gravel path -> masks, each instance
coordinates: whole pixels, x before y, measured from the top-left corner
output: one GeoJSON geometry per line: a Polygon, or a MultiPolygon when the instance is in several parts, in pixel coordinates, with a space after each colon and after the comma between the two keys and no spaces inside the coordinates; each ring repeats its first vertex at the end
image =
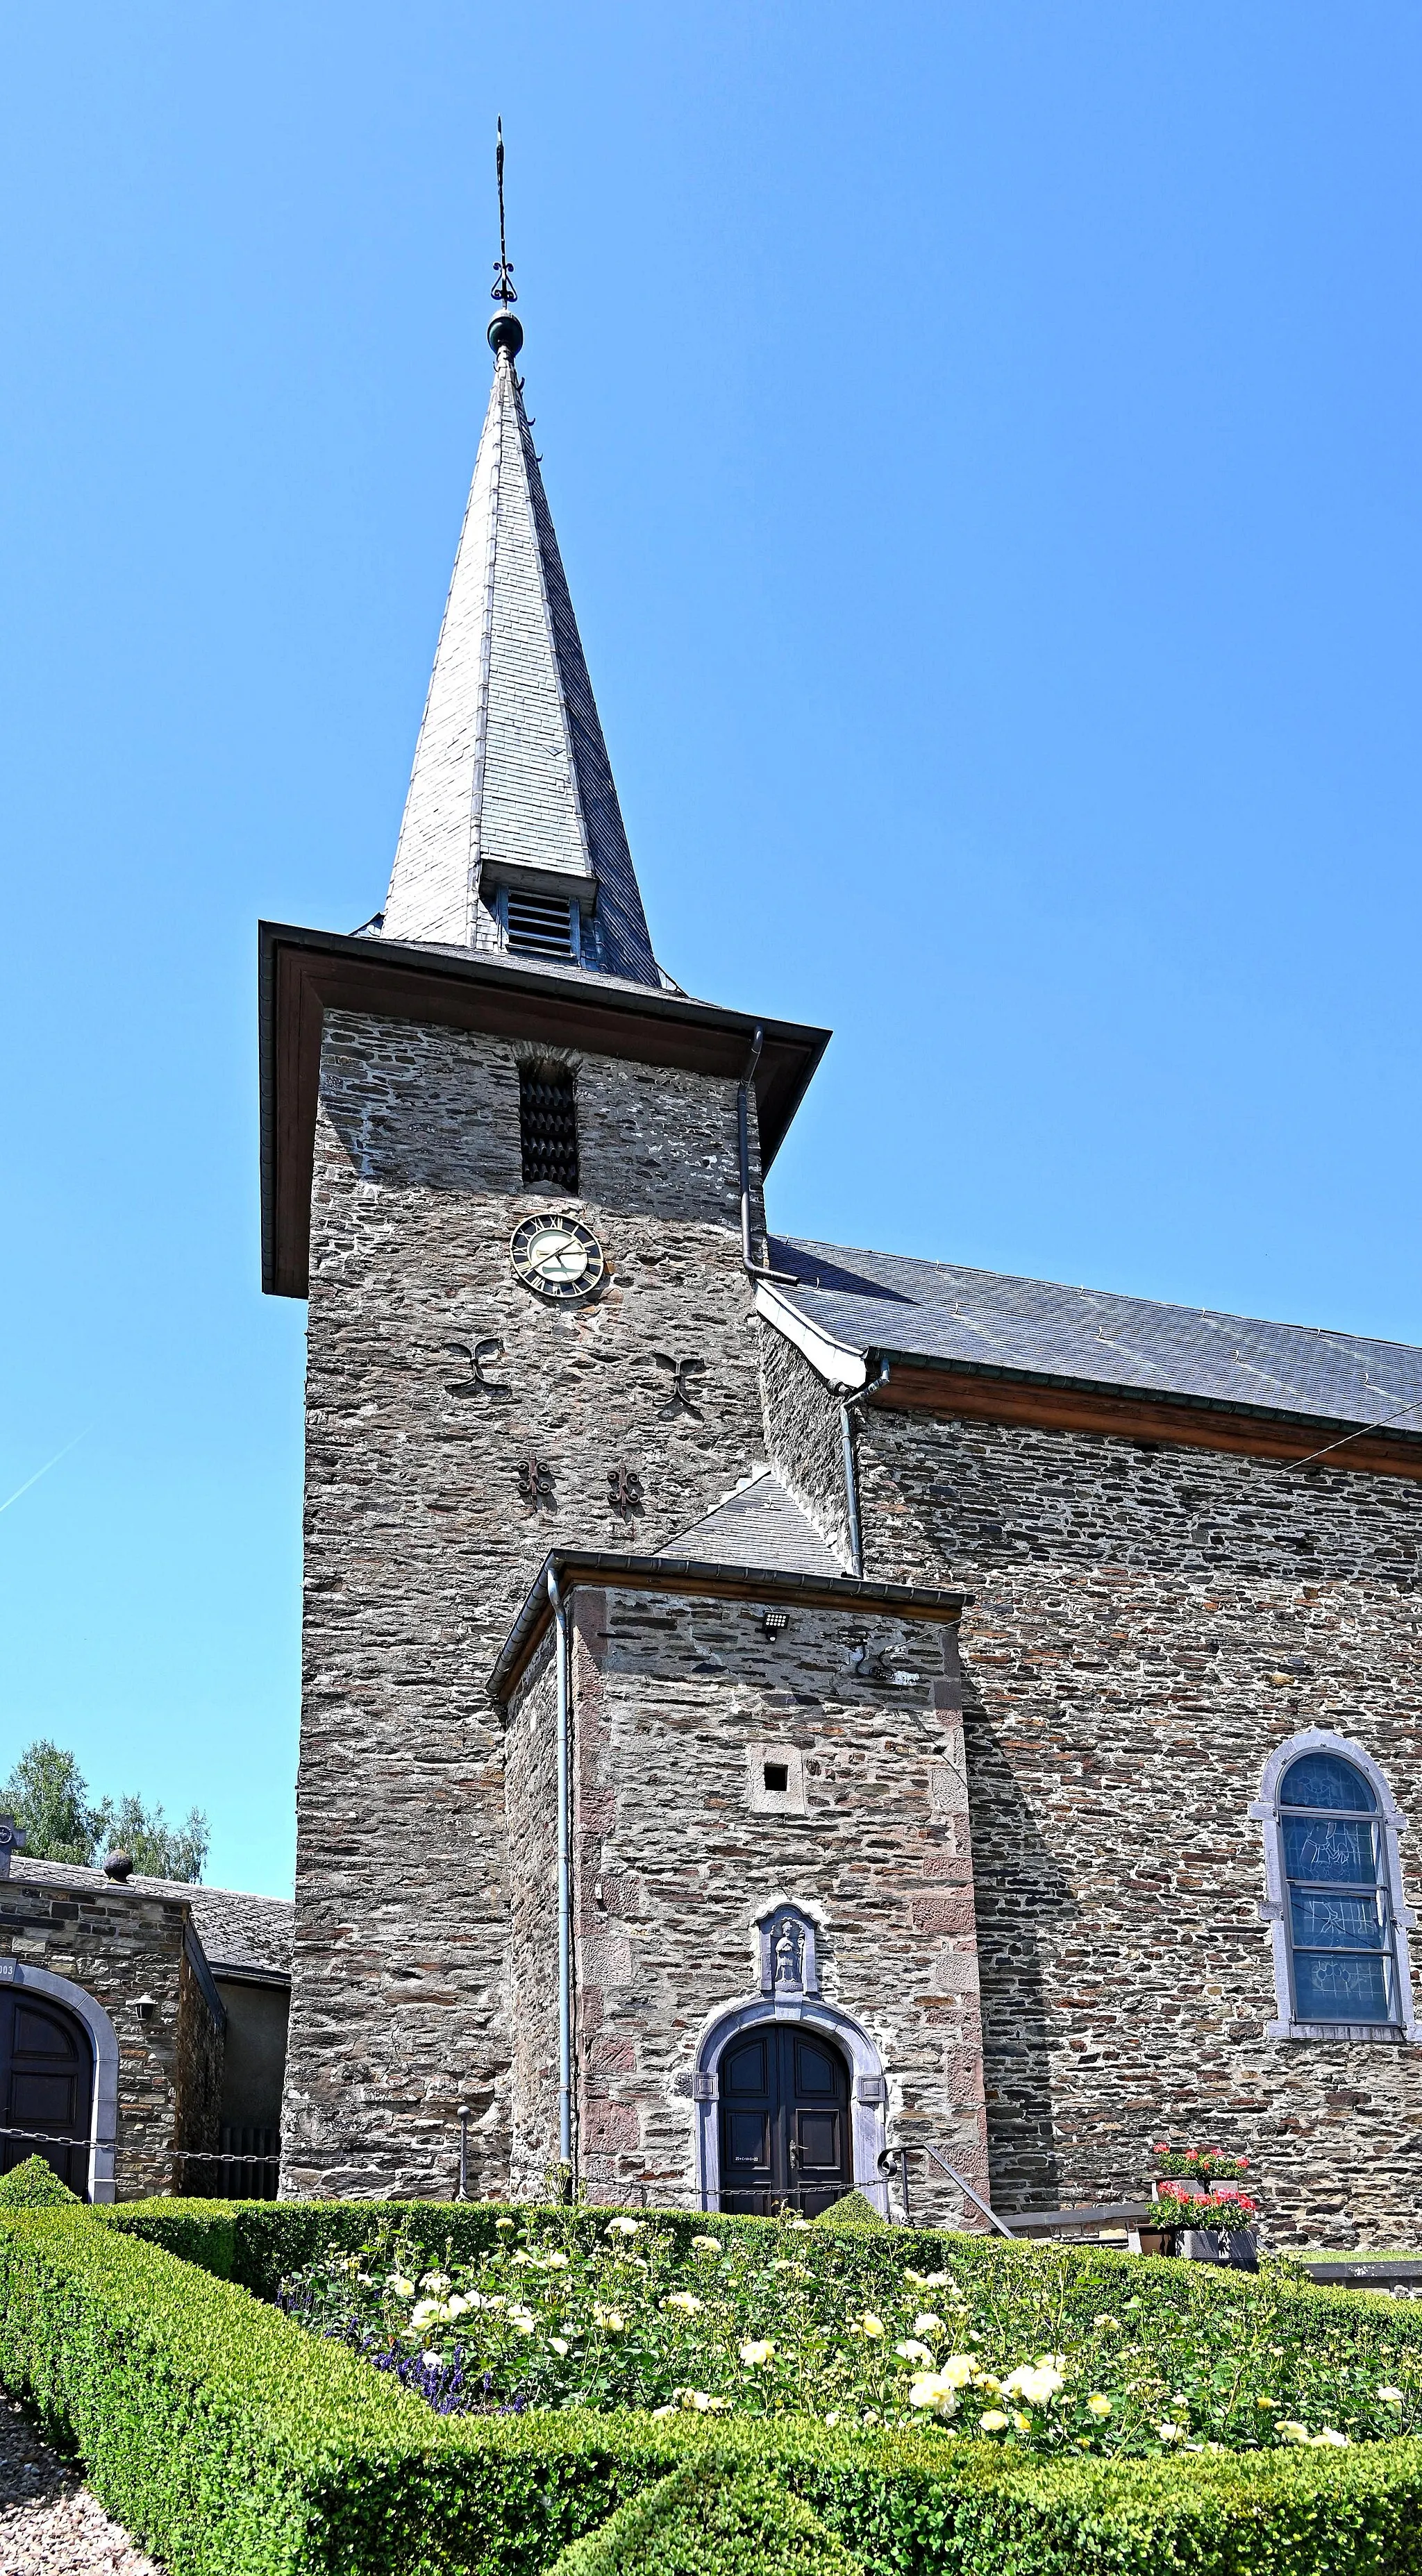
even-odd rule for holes
{"type": "Polygon", "coordinates": [[[0,2398],[0,2568],[5,2576],[161,2576],[161,2572],[108,2516],[71,2467],[42,2440],[17,2405],[0,2398]]]}

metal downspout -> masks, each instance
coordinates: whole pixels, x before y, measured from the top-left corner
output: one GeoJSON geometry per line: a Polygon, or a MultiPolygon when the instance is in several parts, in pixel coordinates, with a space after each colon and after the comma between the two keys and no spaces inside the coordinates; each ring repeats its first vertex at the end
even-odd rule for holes
{"type": "Polygon", "coordinates": [[[570,1792],[571,1725],[570,1720],[570,1646],[566,1605],[560,1591],[556,1574],[550,1567],[546,1582],[557,1631],[557,1766],[558,1788],[557,1859],[559,2063],[559,2159],[572,2170],[572,1968],[571,1945],[570,1792]]]}
{"type": "Polygon", "coordinates": [[[738,1132],[742,1261],[744,1271],[752,1278],[788,1285],[800,1284],[795,1274],[783,1273],[755,1263],[752,1257],[749,1128],[749,1097],[750,1085],[762,1051],[764,1036],[763,1027],[756,1026],[750,1054],[738,1088],[738,1132]]]}
{"type": "Polygon", "coordinates": [[[858,1390],[844,1398],[841,1405],[841,1436],[852,1573],[856,1578],[863,1576],[863,1551],[857,1468],[853,1434],[852,1413],[889,1382],[890,1364],[882,1359],[878,1375],[858,1390]]]}

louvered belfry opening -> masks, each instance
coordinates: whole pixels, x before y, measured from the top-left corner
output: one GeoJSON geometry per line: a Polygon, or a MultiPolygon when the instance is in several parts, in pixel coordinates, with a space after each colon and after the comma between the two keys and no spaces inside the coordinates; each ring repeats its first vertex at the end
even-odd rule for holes
{"type": "Polygon", "coordinates": [[[524,892],[509,888],[505,897],[506,940],[510,953],[563,960],[576,959],[578,952],[574,903],[565,897],[524,892]]]}
{"type": "Polygon", "coordinates": [[[557,1064],[520,1064],[520,1120],[524,1186],[548,1185],[576,1195],[579,1184],[575,1085],[571,1070],[557,1064]]]}

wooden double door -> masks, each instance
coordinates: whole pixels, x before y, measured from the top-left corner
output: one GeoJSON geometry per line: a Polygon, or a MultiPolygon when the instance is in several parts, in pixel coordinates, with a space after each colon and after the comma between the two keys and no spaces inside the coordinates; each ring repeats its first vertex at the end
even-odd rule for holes
{"type": "Polygon", "coordinates": [[[849,2071],[837,2048],[795,2023],[766,2023],[727,2049],[720,2063],[721,2208],[730,2213],[768,2215],[785,2204],[812,2218],[853,2187],[849,2071]]]}
{"type": "Polygon", "coordinates": [[[88,2032],[78,2018],[58,2005],[25,1990],[0,1991],[0,2172],[7,2172],[33,2154],[41,2156],[79,2197],[88,2198],[89,2150],[93,2090],[93,2054],[88,2032]]]}

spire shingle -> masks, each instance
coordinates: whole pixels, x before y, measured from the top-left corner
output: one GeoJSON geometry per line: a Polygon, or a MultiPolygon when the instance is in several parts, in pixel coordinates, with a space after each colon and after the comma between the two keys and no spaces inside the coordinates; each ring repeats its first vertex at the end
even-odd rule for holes
{"type": "Polygon", "coordinates": [[[501,892],[577,903],[583,966],[639,982],[660,984],[587,669],[515,369],[521,327],[507,311],[493,321],[494,379],[416,751],[383,923],[385,938],[489,950],[505,945],[501,892]]]}

